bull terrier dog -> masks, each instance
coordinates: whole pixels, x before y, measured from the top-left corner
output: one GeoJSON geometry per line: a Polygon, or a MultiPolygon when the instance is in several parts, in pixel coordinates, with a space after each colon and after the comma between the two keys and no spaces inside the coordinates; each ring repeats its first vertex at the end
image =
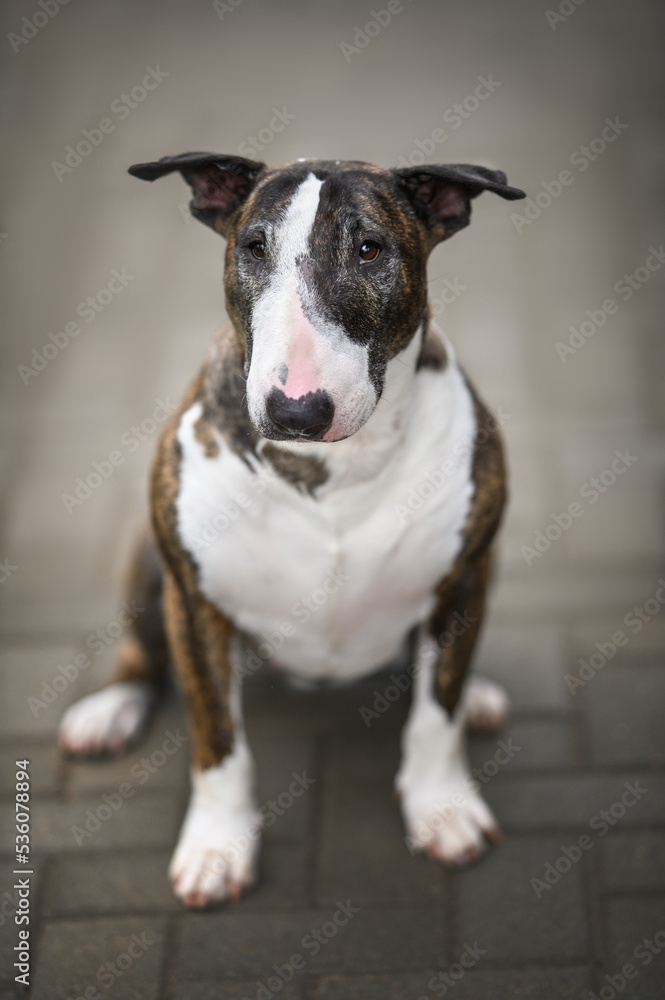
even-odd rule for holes
{"type": "Polygon", "coordinates": [[[61,722],[61,746],[71,754],[118,752],[134,741],[145,723],[169,657],[173,659],[187,703],[192,744],[192,793],[170,870],[174,891],[189,907],[237,897],[255,878],[261,817],[254,793],[254,765],[243,727],[241,693],[244,655],[266,659],[266,645],[275,664],[299,680],[338,682],[363,677],[412,650],[415,679],[396,784],[410,844],[444,863],[464,865],[500,836],[495,819],[469,779],[463,744],[464,724],[500,725],[508,707],[504,692],[486,680],[463,685],[483,614],[491,548],[506,496],[499,430],[457,363],[452,346],[429,320],[426,270],[429,251],[470,223],[471,201],[486,190],[509,200],[525,197],[500,171],[465,164],[386,169],[355,161],[301,160],[276,168],[238,156],[188,153],[130,167],[130,175],[150,181],[178,171],[192,190],[191,213],[227,240],[224,279],[229,325],[214,337],[207,359],[161,437],[152,472],[152,530],[133,560],[132,594],[145,609],[123,642],[112,683],[69,708],[61,722]],[[328,599],[294,624],[294,606],[324,588],[328,599]]]}

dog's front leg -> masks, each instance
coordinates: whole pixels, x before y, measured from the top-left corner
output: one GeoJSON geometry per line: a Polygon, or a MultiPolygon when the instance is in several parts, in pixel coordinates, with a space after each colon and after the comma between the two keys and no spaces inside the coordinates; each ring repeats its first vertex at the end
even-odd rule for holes
{"type": "Polygon", "coordinates": [[[171,648],[187,701],[192,735],[192,792],[187,812],[169,871],[175,893],[189,906],[199,907],[228,898],[237,898],[245,887],[254,881],[259,842],[260,822],[254,795],[254,766],[243,727],[239,673],[232,670],[232,660],[237,642],[231,623],[199,594],[185,591],[168,576],[165,590],[165,612],[171,648]]]}
{"type": "MultiPolygon", "coordinates": [[[[489,556],[485,555],[442,588],[439,604],[428,629],[423,629],[417,646],[413,699],[409,716],[402,737],[402,761],[396,780],[407,831],[407,843],[412,851],[426,851],[430,857],[455,865],[463,865],[477,857],[485,847],[485,839],[498,842],[500,834],[495,820],[482,798],[470,774],[463,743],[469,703],[460,694],[482,616],[489,556]]],[[[490,685],[490,697],[498,690],[490,685]]]]}

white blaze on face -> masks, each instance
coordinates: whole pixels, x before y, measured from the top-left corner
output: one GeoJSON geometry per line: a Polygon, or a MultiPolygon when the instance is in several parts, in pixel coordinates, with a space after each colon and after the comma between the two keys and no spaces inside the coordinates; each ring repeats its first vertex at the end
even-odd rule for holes
{"type": "Polygon", "coordinates": [[[298,399],[310,392],[325,390],[332,398],[336,409],[333,423],[323,440],[332,441],[350,435],[363,424],[376,406],[376,393],[369,378],[367,348],[352,341],[343,327],[319,317],[300,273],[298,261],[309,256],[308,244],[319,202],[320,191],[323,181],[310,174],[297,189],[281,224],[275,229],[268,250],[273,259],[273,273],[269,285],[254,305],[252,320],[253,349],[247,384],[247,393],[250,416],[260,431],[270,426],[266,416],[265,401],[273,386],[290,398],[298,399]],[[303,297],[314,322],[307,318],[303,306],[303,297]]]}

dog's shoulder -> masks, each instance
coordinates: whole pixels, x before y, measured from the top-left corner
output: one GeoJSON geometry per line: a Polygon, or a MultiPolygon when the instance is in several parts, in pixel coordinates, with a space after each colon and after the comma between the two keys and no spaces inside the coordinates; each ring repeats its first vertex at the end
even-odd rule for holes
{"type": "Polygon", "coordinates": [[[471,382],[465,374],[465,381],[473,403],[476,427],[471,468],[471,473],[474,489],[470,510],[464,532],[463,553],[468,559],[478,555],[490,544],[499,525],[507,498],[504,450],[498,421],[485,406],[471,382]]]}
{"type": "Polygon", "coordinates": [[[194,404],[204,399],[206,372],[204,367],[190,384],[178,408],[170,418],[160,438],[154,458],[151,473],[151,516],[154,533],[161,555],[176,578],[182,579],[190,575],[195,570],[190,558],[184,551],[179,542],[177,526],[177,502],[180,486],[182,451],[178,435],[183,416],[194,404]]]}

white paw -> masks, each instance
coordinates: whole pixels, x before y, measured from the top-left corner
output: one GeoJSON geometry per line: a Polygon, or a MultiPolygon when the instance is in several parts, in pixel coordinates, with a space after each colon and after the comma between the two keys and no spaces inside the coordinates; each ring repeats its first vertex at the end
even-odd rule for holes
{"type": "Polygon", "coordinates": [[[477,858],[486,848],[488,842],[498,843],[502,839],[495,818],[481,797],[462,774],[460,779],[435,787],[412,789],[402,795],[402,807],[407,829],[407,845],[411,853],[424,850],[430,858],[455,866],[464,866],[477,858]]]}
{"type": "Polygon", "coordinates": [[[90,755],[108,752],[116,754],[123,752],[139,736],[149,713],[154,695],[152,688],[146,684],[130,682],[112,684],[98,692],[77,702],[66,711],[60,723],[59,742],[61,749],[68,753],[79,755],[90,755]]]}
{"type": "Polygon", "coordinates": [[[502,687],[483,677],[471,676],[468,681],[462,697],[462,709],[466,724],[470,729],[493,730],[501,728],[507,722],[510,706],[508,696],[502,687]]]}
{"type": "Polygon", "coordinates": [[[179,840],[169,868],[174,892],[188,907],[201,907],[230,898],[237,899],[245,888],[255,882],[260,836],[261,818],[254,805],[251,789],[252,766],[247,749],[241,746],[217,767],[193,774],[193,792],[179,840]]]}

